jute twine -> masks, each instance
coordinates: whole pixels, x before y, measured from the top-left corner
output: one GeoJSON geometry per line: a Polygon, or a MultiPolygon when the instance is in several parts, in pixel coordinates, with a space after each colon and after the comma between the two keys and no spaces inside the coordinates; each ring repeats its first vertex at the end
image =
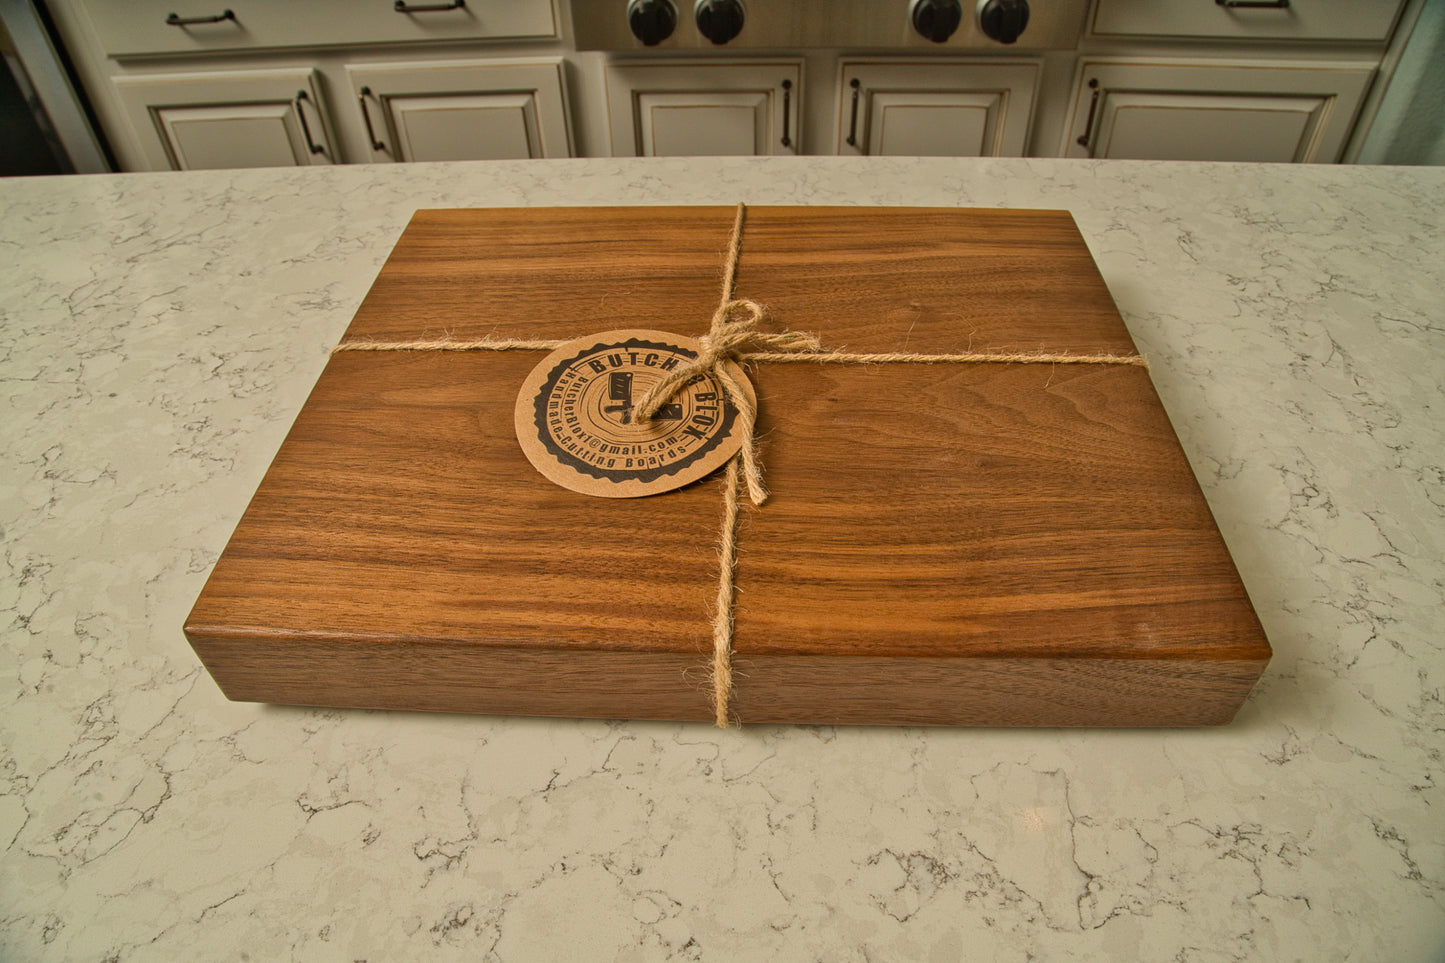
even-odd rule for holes
{"type": "MultiPolygon", "coordinates": [[[[753,300],[733,298],[747,206],[739,203],[725,257],[721,296],[708,333],[698,340],[701,348],[697,358],[674,370],[634,404],[633,415],[638,420],[648,419],[696,374],[708,374],[722,384],[738,414],[735,422],[741,439],[740,451],[725,465],[724,508],[718,543],[719,579],[712,620],[713,646],[711,676],[715,724],[722,729],[730,725],[738,522],[741,488],[745,482],[752,503],[760,507],[767,499],[756,449],[756,407],[729,371],[726,362],[850,364],[971,364],[975,363],[1116,365],[1148,367],[1141,355],[975,352],[938,354],[901,352],[871,353],[825,350],[816,336],[800,332],[759,332],[755,326],[767,315],[764,306],[753,300]]],[[[552,340],[483,338],[474,340],[354,341],[339,343],[331,353],[354,351],[492,351],[523,350],[552,351],[574,339],[552,340]]]]}

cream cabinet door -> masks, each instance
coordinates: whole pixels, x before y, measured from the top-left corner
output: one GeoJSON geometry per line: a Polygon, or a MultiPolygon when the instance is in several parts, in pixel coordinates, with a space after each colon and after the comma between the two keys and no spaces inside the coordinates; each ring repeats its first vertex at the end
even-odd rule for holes
{"type": "Polygon", "coordinates": [[[802,73],[800,61],[771,61],[672,63],[652,61],[608,64],[606,77],[612,156],[727,156],[801,153],[798,139],[802,73]]]}
{"type": "Polygon", "coordinates": [[[362,124],[366,129],[372,161],[435,161],[569,157],[573,153],[560,61],[433,62],[347,66],[347,71],[362,124]]]}
{"type": "Polygon", "coordinates": [[[298,68],[152,75],[126,75],[114,79],[122,105],[144,152],[145,170],[185,170],[330,164],[338,161],[313,70],[298,68]]]}
{"type": "Polygon", "coordinates": [[[1137,159],[1271,162],[1333,162],[1338,161],[1374,72],[1368,65],[1304,63],[1281,66],[1234,62],[1093,60],[1082,63],[1076,86],[1071,124],[1061,151],[1065,156],[1137,159]]]}
{"type": "Polygon", "coordinates": [[[1040,72],[1038,62],[879,61],[843,61],[840,74],[836,153],[848,155],[901,156],[1024,156],[1040,72]]]}

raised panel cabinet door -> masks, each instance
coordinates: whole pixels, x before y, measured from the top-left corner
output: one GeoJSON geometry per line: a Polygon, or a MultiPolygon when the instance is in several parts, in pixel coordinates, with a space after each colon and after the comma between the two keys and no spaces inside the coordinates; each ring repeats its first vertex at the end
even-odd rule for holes
{"type": "Polygon", "coordinates": [[[836,152],[847,155],[936,156],[1022,156],[1026,151],[1039,74],[1037,62],[944,62],[854,61],[841,64],[836,152]]]}
{"type": "Polygon", "coordinates": [[[923,92],[915,93],[879,92],[873,97],[871,105],[872,122],[868,126],[867,154],[874,156],[982,156],[992,154],[1000,106],[1005,96],[1003,92],[985,93],[951,93],[923,92]]]}
{"type": "Polygon", "coordinates": [[[717,92],[694,92],[644,91],[637,94],[636,103],[641,156],[748,156],[768,153],[768,95],[761,91],[717,92]]]}
{"type": "Polygon", "coordinates": [[[439,161],[493,159],[523,159],[541,156],[534,97],[524,93],[492,93],[466,94],[451,93],[435,96],[396,97],[389,100],[390,114],[400,156],[412,161],[439,161]]]}
{"type": "Polygon", "coordinates": [[[572,156],[572,140],[559,60],[538,61],[444,62],[348,66],[347,70],[373,161],[432,161],[518,159],[572,156]]]}
{"type": "Polygon", "coordinates": [[[1293,64],[1287,67],[1236,62],[1140,62],[1084,61],[1076,85],[1071,124],[1060,152],[1066,156],[1127,159],[1265,162],[1335,162],[1339,159],[1374,71],[1364,64],[1293,64]]]}
{"type": "Polygon", "coordinates": [[[1321,120],[1328,112],[1329,98],[1320,96],[1270,97],[1199,93],[1120,93],[1109,95],[1098,119],[1096,156],[1136,159],[1271,162],[1301,162],[1307,160],[1321,120]]]}
{"type": "Polygon", "coordinates": [[[332,164],[338,161],[312,69],[295,69],[122,76],[114,80],[128,118],[135,129],[148,170],[188,170],[332,164]]]}
{"type": "Polygon", "coordinates": [[[611,149],[614,156],[732,156],[800,153],[799,138],[802,68],[797,61],[752,61],[728,63],[615,63],[606,68],[611,149]]]}

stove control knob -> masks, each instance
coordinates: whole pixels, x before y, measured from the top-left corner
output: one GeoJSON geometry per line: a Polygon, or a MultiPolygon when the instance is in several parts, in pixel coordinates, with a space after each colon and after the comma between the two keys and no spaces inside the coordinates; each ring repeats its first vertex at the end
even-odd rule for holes
{"type": "Polygon", "coordinates": [[[627,12],[629,27],[634,36],[646,46],[653,46],[668,38],[674,31],[677,21],[676,9],[671,0],[630,0],[627,12]]]}
{"type": "Polygon", "coordinates": [[[713,43],[717,45],[725,44],[737,37],[743,27],[745,17],[742,3],[738,0],[697,0],[695,8],[695,19],[699,31],[713,43]]]}
{"type": "Polygon", "coordinates": [[[978,22],[983,33],[994,40],[1004,44],[1012,44],[1022,35],[1029,21],[1030,10],[1027,0],[981,0],[978,9],[978,22]]]}
{"type": "Polygon", "coordinates": [[[944,43],[958,29],[962,20],[962,7],[959,0],[915,0],[911,13],[912,25],[916,32],[925,38],[936,43],[944,43]]]}

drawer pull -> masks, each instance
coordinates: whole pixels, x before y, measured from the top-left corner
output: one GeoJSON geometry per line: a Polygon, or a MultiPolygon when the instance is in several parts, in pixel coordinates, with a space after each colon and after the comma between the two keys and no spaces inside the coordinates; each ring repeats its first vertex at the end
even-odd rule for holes
{"type": "Polygon", "coordinates": [[[1097,78],[1092,78],[1088,81],[1088,85],[1093,91],[1084,133],[1078,137],[1076,142],[1081,146],[1088,148],[1100,95],[1100,88],[1097,78]]]}
{"type": "Polygon", "coordinates": [[[857,146],[857,137],[856,139],[860,91],[860,80],[855,77],[849,82],[852,90],[850,129],[846,142],[848,146],[857,146]]]}
{"type": "Polygon", "coordinates": [[[790,148],[791,142],[789,134],[790,126],[790,105],[792,82],[788,79],[784,79],[781,84],[783,91],[783,113],[781,146],[790,148]]]}
{"type": "Polygon", "coordinates": [[[1290,0],[1214,0],[1218,6],[1234,9],[1249,8],[1288,9],[1290,5],[1290,0]]]}
{"type": "Polygon", "coordinates": [[[310,100],[305,90],[299,90],[296,96],[296,111],[300,120],[306,144],[313,155],[324,153],[324,147],[315,143],[312,137],[304,108],[304,103],[310,100]]]}
{"type": "Polygon", "coordinates": [[[359,92],[359,101],[365,124],[367,136],[371,143],[373,151],[386,151],[385,143],[376,138],[366,99],[373,95],[370,86],[363,86],[359,92]]]}
{"type": "Polygon", "coordinates": [[[451,2],[439,4],[409,4],[404,0],[395,0],[393,10],[402,13],[437,12],[464,9],[466,5],[465,0],[451,0],[451,2]]]}
{"type": "Polygon", "coordinates": [[[210,16],[188,17],[183,18],[179,14],[172,12],[166,17],[165,24],[173,26],[186,26],[198,24],[207,24],[223,22],[228,20],[238,22],[233,10],[227,8],[221,14],[210,16]]]}

